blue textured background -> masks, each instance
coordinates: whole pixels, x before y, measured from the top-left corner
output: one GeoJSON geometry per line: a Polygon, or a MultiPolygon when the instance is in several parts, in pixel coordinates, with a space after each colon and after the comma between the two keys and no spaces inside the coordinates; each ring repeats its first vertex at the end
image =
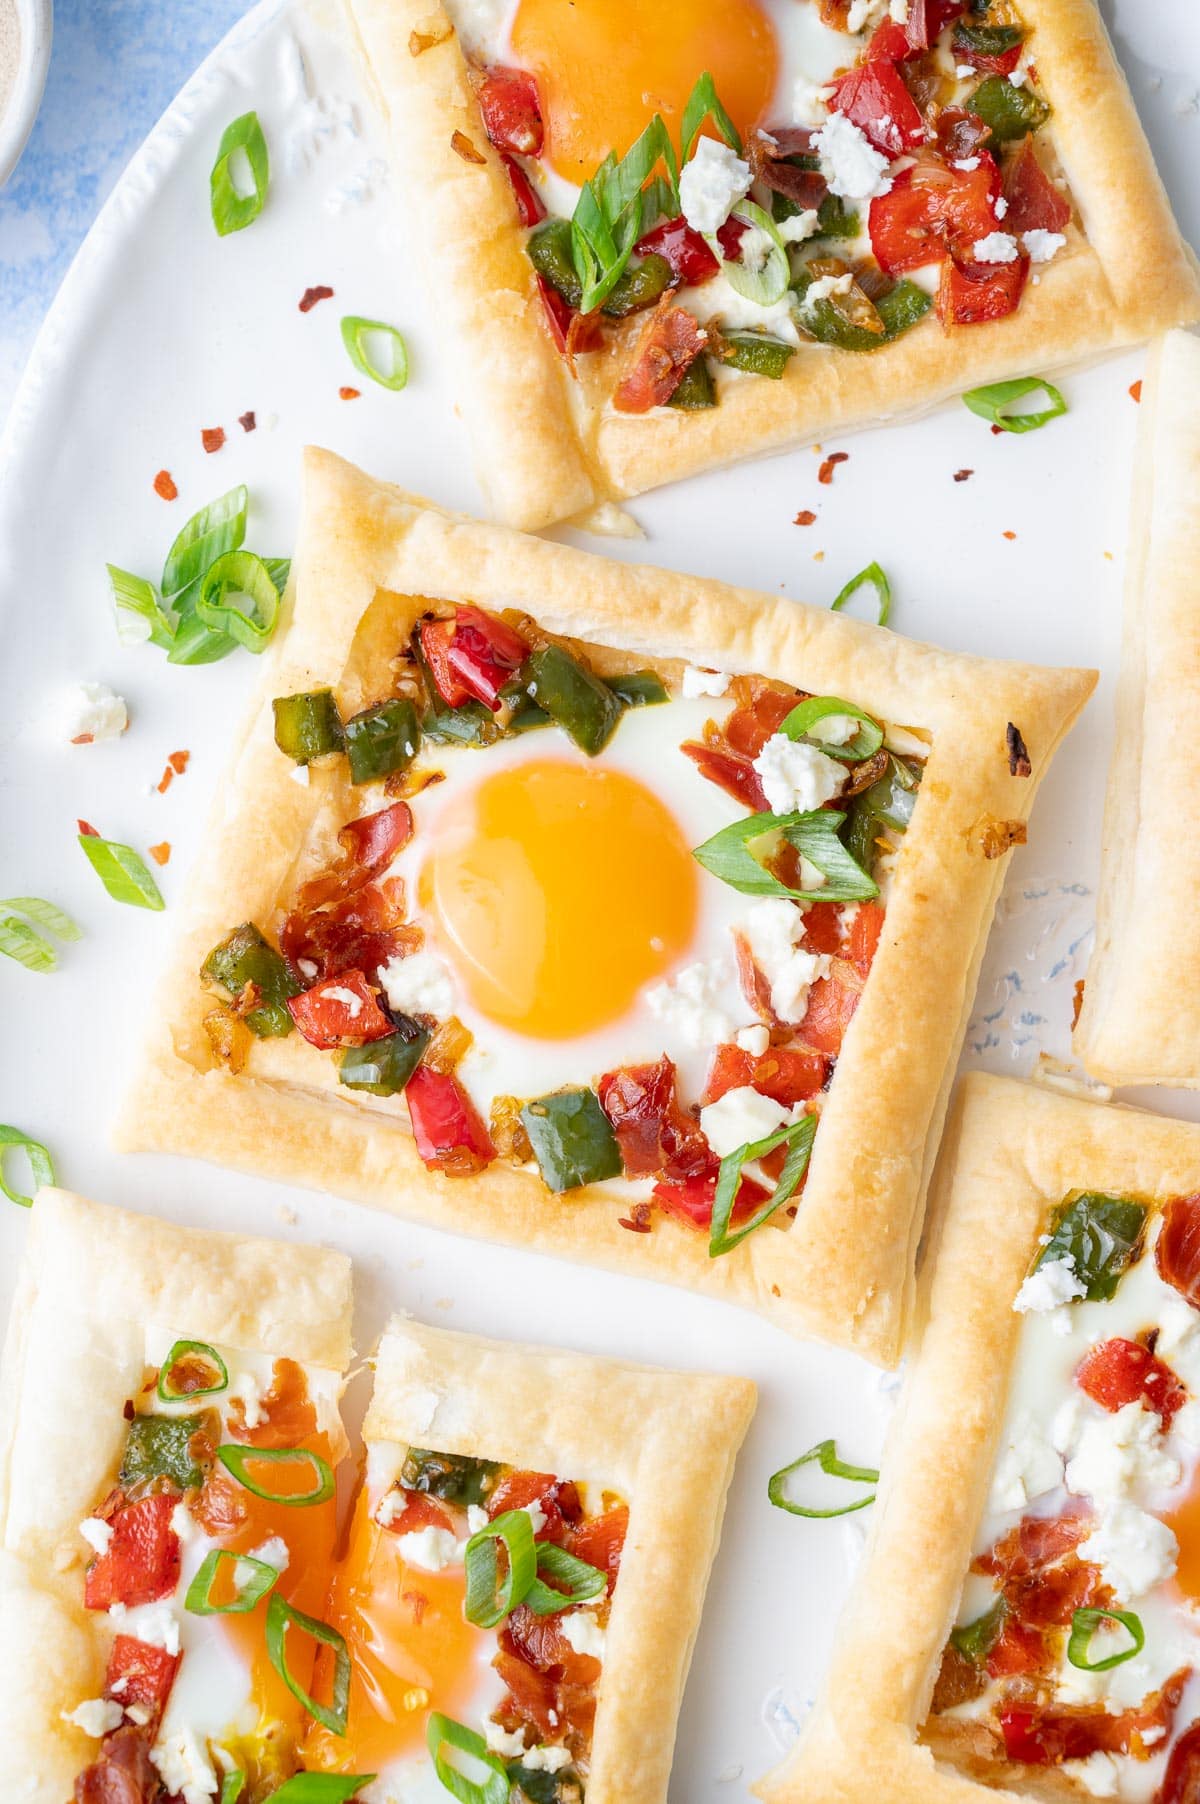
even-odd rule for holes
{"type": "Polygon", "coordinates": [[[166,8],[150,6],[149,0],[56,0],[52,55],[44,102],[25,154],[0,197],[0,420],[5,413],[42,318],[93,219],[135,149],[199,62],[246,9],[246,0],[170,0],[166,8]]]}

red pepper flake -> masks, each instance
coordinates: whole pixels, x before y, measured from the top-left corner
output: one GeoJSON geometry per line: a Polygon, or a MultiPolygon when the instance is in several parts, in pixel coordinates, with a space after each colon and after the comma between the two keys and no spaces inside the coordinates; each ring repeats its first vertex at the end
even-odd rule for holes
{"type": "Polygon", "coordinates": [[[309,312],[318,302],[333,297],[334,291],[331,287],[324,285],[318,285],[307,288],[299,302],[299,310],[303,313],[309,312]]]}
{"type": "Polygon", "coordinates": [[[848,460],[849,453],[832,453],[824,459],[818,471],[818,481],[824,485],[830,485],[833,480],[834,471],[838,465],[848,460]]]}
{"type": "Polygon", "coordinates": [[[816,522],[817,516],[815,512],[806,509],[799,512],[794,519],[794,524],[805,527],[810,526],[816,522]]]}
{"type": "Polygon", "coordinates": [[[257,424],[255,410],[249,410],[238,417],[238,422],[244,432],[248,433],[254,431],[257,424]]]}
{"type": "Polygon", "coordinates": [[[1002,535],[1006,540],[1013,541],[1016,539],[1017,535],[1015,531],[1005,529],[1002,535]]]}
{"type": "Polygon", "coordinates": [[[130,1421],[134,1419],[136,1412],[134,1403],[132,1399],[126,1399],[123,1405],[123,1416],[125,1420],[130,1421]]]}
{"type": "Polygon", "coordinates": [[[454,130],[451,141],[451,147],[463,160],[475,165],[484,165],[487,159],[476,147],[468,137],[459,130],[454,130]]]}
{"type": "Polygon", "coordinates": [[[159,866],[166,866],[171,854],[171,846],[169,842],[162,842],[158,844],[149,846],[148,850],[150,855],[159,866]]]}
{"type": "Polygon", "coordinates": [[[1084,1000],[1085,990],[1085,979],[1076,980],[1073,993],[1072,1033],[1077,1027],[1084,1000]]]}
{"type": "Polygon", "coordinates": [[[954,472],[953,479],[955,483],[961,483],[971,478],[974,474],[974,470],[969,468],[964,468],[954,472]]]}
{"type": "Polygon", "coordinates": [[[167,763],[157,787],[158,793],[162,794],[166,792],[176,775],[182,775],[186,771],[190,758],[190,751],[178,751],[170,754],[167,763]]]}
{"type": "Polygon", "coordinates": [[[1140,403],[1142,395],[1142,380],[1138,379],[1131,384],[1128,391],[1131,397],[1135,403],[1140,403]]]}
{"type": "Polygon", "coordinates": [[[98,830],[88,822],[78,818],[77,823],[77,830],[81,835],[91,837],[100,837],[98,830]]]}
{"type": "Polygon", "coordinates": [[[217,452],[223,447],[226,441],[225,431],[222,427],[202,429],[201,433],[204,450],[210,454],[217,452]]]}
{"type": "Polygon", "coordinates": [[[157,495],[165,501],[174,501],[178,496],[177,486],[170,472],[163,468],[155,476],[153,486],[157,495]]]}
{"type": "Polygon", "coordinates": [[[339,397],[345,401],[360,398],[361,392],[356,388],[349,386],[343,386],[339,388],[339,397]]]}

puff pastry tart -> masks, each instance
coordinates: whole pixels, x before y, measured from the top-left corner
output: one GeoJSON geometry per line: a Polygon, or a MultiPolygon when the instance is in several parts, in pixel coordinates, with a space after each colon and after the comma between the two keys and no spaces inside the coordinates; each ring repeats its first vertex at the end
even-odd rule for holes
{"type": "Polygon", "coordinates": [[[444,0],[346,0],[418,215],[439,316],[449,334],[490,509],[509,523],[534,528],[714,465],[934,404],[965,388],[1095,354],[1200,316],[1196,268],[1177,231],[1094,0],[687,0],[666,10],[602,0],[444,0]]]}
{"type": "Polygon", "coordinates": [[[1191,783],[1188,761],[1179,759],[1179,731],[1200,704],[1197,621],[1200,616],[1200,431],[1195,400],[1200,391],[1200,339],[1174,331],[1153,346],[1144,381],[1136,452],[1123,640],[1116,709],[1116,732],[1107,792],[1095,951],[1088,970],[1074,1046],[1092,1074],[1117,1085],[1163,1082],[1186,1087],[1200,1086],[1200,1016],[1192,1002],[1200,975],[1200,927],[1190,900],[1190,841],[1169,845],[1177,814],[1166,805],[1167,786],[1191,783]]]}
{"type": "Polygon", "coordinates": [[[1200,1579],[1200,1128],[978,1074],[964,1081],[949,1129],[934,1202],[940,1223],[923,1341],[890,1438],[868,1551],[842,1626],[826,1688],[794,1756],[759,1789],[766,1800],[852,1803],[884,1795],[905,1804],[971,1804],[988,1796],[1066,1799],[1092,1796],[1183,1804],[1200,1786],[1200,1626],[1195,1611],[1200,1579]]]}
{"type": "Polygon", "coordinates": [[[754,1407],[749,1382],[637,1370],[542,1349],[515,1349],[397,1322],[382,1341],[366,1428],[366,1473],[339,1536],[337,1479],[353,1480],[337,1402],[348,1352],[349,1271],[338,1254],[178,1230],[48,1190],[39,1197],[5,1374],[10,1454],[4,1500],[4,1727],[11,1785],[36,1804],[239,1804],[458,1799],[464,1804],[658,1804],[665,1798],[674,1726],[734,1459],[754,1407]],[[657,1683],[639,1682],[649,1660],[657,1683]]]}
{"type": "Polygon", "coordinates": [[[317,452],[310,453],[292,627],[282,638],[191,891],[184,930],[119,1135],[125,1145],[180,1150],[320,1185],[434,1224],[688,1284],[894,1360],[900,1342],[925,1176],[1007,848],[1021,839],[1038,780],[1093,684],[1091,675],[951,658],[850,620],[698,579],[625,566],[446,515],[317,452]]]}

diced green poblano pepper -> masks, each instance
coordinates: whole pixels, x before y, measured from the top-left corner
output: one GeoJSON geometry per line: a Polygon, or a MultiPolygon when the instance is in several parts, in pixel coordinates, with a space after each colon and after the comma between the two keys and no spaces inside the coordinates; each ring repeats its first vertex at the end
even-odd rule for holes
{"type": "Polygon", "coordinates": [[[627,268],[618,279],[603,307],[604,313],[614,317],[624,317],[653,305],[671,284],[673,272],[668,262],[655,252],[643,258],[639,264],[627,268]]]}
{"type": "Polygon", "coordinates": [[[167,1478],[183,1489],[198,1487],[204,1482],[204,1471],[192,1455],[191,1444],[197,1428],[196,1415],[166,1416],[134,1416],[129,1425],[126,1443],[118,1475],[118,1483],[124,1487],[159,1478],[167,1478]]]}
{"type": "Polygon", "coordinates": [[[960,21],[955,28],[951,47],[955,53],[969,51],[977,55],[989,57],[1000,57],[1022,43],[1024,35],[1022,27],[1010,25],[991,26],[960,21]]]}
{"type": "Polygon", "coordinates": [[[583,1804],[584,1794],[581,1780],[574,1768],[568,1766],[553,1773],[544,1770],[525,1767],[519,1761],[508,1766],[507,1773],[511,1788],[510,1804],[583,1804]]]}
{"type": "Polygon", "coordinates": [[[1000,143],[1020,138],[1039,129],[1050,115],[1049,104],[1027,86],[1016,87],[1005,77],[993,75],[987,78],[963,103],[967,111],[980,118],[990,129],[992,142],[1000,143]]]}
{"type": "Polygon", "coordinates": [[[950,1638],[952,1645],[975,1666],[983,1665],[1002,1632],[1008,1609],[1003,1598],[999,1596],[989,1610],[975,1620],[952,1631],[950,1638]]]}
{"type": "Polygon", "coordinates": [[[275,699],[273,703],[275,740],[280,750],[300,764],[307,764],[310,760],[342,749],[344,731],[331,690],[323,689],[275,699]]]}
{"type": "Polygon", "coordinates": [[[367,1091],[378,1096],[389,1096],[402,1092],[418,1065],[431,1038],[430,1032],[406,1017],[402,1017],[395,1033],[360,1047],[350,1047],[342,1055],[339,1066],[339,1081],[348,1087],[367,1091]]]}
{"type": "Polygon", "coordinates": [[[259,1037],[287,1037],[294,1025],[286,1000],[301,993],[302,986],[293,975],[282,955],[271,946],[253,923],[243,923],[209,953],[202,968],[203,975],[224,988],[232,999],[239,997],[248,983],[255,985],[262,998],[261,1004],[244,1017],[246,1026],[259,1037]]]}
{"type": "Polygon", "coordinates": [[[723,334],[718,355],[721,362],[736,369],[780,380],[785,373],[788,361],[795,351],[795,346],[757,331],[749,330],[723,334]]]}
{"type": "Polygon", "coordinates": [[[574,264],[571,247],[571,229],[569,221],[559,217],[551,217],[537,226],[527,240],[526,251],[536,271],[574,310],[580,307],[583,294],[582,285],[574,264]]]}
{"type": "Polygon", "coordinates": [[[627,708],[664,703],[669,699],[667,689],[657,674],[651,671],[638,671],[607,678],[607,685],[627,708]]]}
{"type": "Polygon", "coordinates": [[[1107,1301],[1115,1294],[1122,1275],[1139,1253],[1147,1207],[1129,1198],[1085,1192],[1066,1202],[1056,1214],[1051,1236],[1041,1251],[1033,1269],[1055,1262],[1066,1260],[1077,1279],[1085,1286],[1085,1295],[1079,1301],[1107,1301]]]}
{"type": "Polygon", "coordinates": [[[530,655],[524,670],[529,692],[535,700],[585,753],[593,757],[602,750],[614,731],[623,711],[621,702],[609,687],[560,646],[549,644],[530,655]]]}
{"type": "Polygon", "coordinates": [[[826,194],[818,210],[818,219],[815,237],[823,238],[852,239],[858,237],[862,230],[861,214],[840,196],[826,194]]]}
{"type": "Polygon", "coordinates": [[[867,790],[854,799],[841,836],[847,849],[864,870],[872,874],[877,851],[877,841],[882,825],[904,832],[912,819],[920,783],[921,767],[891,756],[886,774],[867,790]]]}
{"type": "Polygon", "coordinates": [[[669,398],[667,405],[681,410],[696,411],[714,407],[717,403],[716,389],[711,370],[705,356],[699,354],[689,366],[669,398]]]}
{"type": "Polygon", "coordinates": [[[827,297],[806,305],[803,299],[813,279],[806,266],[802,266],[792,283],[801,300],[802,325],[820,342],[854,352],[871,352],[890,342],[917,322],[931,308],[931,297],[915,283],[902,278],[889,291],[874,302],[875,309],[883,325],[882,333],[873,332],[851,321],[827,297]]]}
{"type": "Polygon", "coordinates": [[[352,783],[359,784],[382,779],[409,766],[417,752],[420,734],[414,707],[409,699],[401,697],[364,710],[345,723],[344,736],[352,783]]]}
{"type": "Polygon", "coordinates": [[[932,304],[931,296],[916,283],[903,279],[875,302],[876,309],[884,323],[886,337],[890,342],[920,320],[929,310],[932,304]]]}
{"type": "Polygon", "coordinates": [[[521,1120],[527,1133],[543,1180],[549,1189],[560,1192],[621,1175],[623,1167],[619,1148],[611,1125],[594,1091],[584,1088],[562,1090],[529,1102],[521,1109],[521,1120]]]}
{"type": "Polygon", "coordinates": [[[484,1505],[496,1485],[500,1469],[498,1462],[410,1447],[403,1463],[400,1476],[401,1484],[407,1488],[463,1507],[484,1505]]]}

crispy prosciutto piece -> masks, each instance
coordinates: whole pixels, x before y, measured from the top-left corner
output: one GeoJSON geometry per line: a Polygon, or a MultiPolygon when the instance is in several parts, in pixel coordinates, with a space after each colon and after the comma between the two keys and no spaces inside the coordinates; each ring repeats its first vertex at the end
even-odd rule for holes
{"type": "Polygon", "coordinates": [[[361,970],[347,970],[320,982],[298,996],[289,999],[287,1006],[299,1031],[312,1046],[325,1050],[365,1044],[386,1037],[394,1031],[394,1023],[379,1005],[376,995],[361,970]]]}
{"type": "Polygon", "coordinates": [[[521,1605],[508,1617],[507,1630],[518,1656],[539,1672],[573,1685],[589,1686],[599,1678],[601,1663],[593,1656],[577,1652],[562,1630],[560,1615],[538,1616],[525,1605],[521,1605]]]}
{"type": "Polygon", "coordinates": [[[546,210],[536,190],[523,169],[510,155],[501,152],[501,160],[512,188],[521,225],[529,229],[540,222],[546,215],[546,210]]]}
{"type": "Polygon", "coordinates": [[[498,1632],[499,1650],[492,1664],[510,1693],[497,1715],[505,1726],[530,1725],[540,1740],[552,1739],[561,1729],[557,1688],[553,1680],[530,1663],[519,1650],[507,1625],[498,1632]]]}
{"type": "Polygon", "coordinates": [[[947,162],[968,161],[979,154],[980,147],[990,135],[990,129],[982,119],[962,108],[954,107],[942,110],[936,122],[937,148],[940,154],[947,162]]]}
{"type": "Polygon", "coordinates": [[[911,59],[921,53],[910,41],[905,27],[888,17],[882,21],[874,32],[868,44],[865,55],[868,62],[881,61],[895,63],[911,59]]]}
{"type": "Polygon", "coordinates": [[[828,1058],[835,1058],[839,1055],[845,1034],[858,1004],[861,992],[858,975],[853,966],[843,959],[835,959],[828,977],[819,979],[811,988],[804,1020],[796,1030],[796,1040],[811,1052],[824,1054],[828,1058]]]}
{"type": "Polygon", "coordinates": [[[885,917],[885,909],[877,903],[862,902],[852,920],[843,949],[845,955],[855,967],[864,980],[868,976],[878,949],[885,917]]]}
{"type": "Polygon", "coordinates": [[[1200,1797],[1200,1722],[1192,1724],[1178,1739],[1171,1751],[1164,1776],[1154,1804],[1195,1804],[1200,1797]]]}
{"type": "Polygon", "coordinates": [[[160,1491],[119,1507],[108,1519],[113,1532],[107,1551],[92,1561],[85,1576],[84,1602],[88,1609],[105,1610],[118,1603],[128,1607],[151,1602],[170,1594],[176,1586],[180,1570],[180,1541],[171,1526],[171,1515],[180,1498],[177,1492],[160,1491]]]}
{"type": "Polygon", "coordinates": [[[640,334],[631,363],[614,393],[614,405],[620,412],[643,413],[667,402],[707,342],[707,335],[692,314],[676,305],[667,294],[648,316],[640,334]]]}
{"type": "Polygon", "coordinates": [[[701,234],[695,231],[682,215],[676,218],[662,221],[640,239],[636,247],[640,255],[658,254],[667,260],[677,284],[684,286],[698,286],[713,278],[719,271],[719,262],[701,234]]]}
{"type": "Polygon", "coordinates": [[[536,156],[541,153],[544,131],[537,86],[534,77],[526,71],[501,67],[489,70],[478,87],[477,95],[488,138],[498,150],[512,154],[536,156]]]}
{"type": "MultiPolygon", "coordinates": [[[[1172,1676],[1161,1690],[1152,1694],[1139,1709],[1112,1715],[1101,1706],[1044,1708],[1033,1702],[1012,1703],[1001,1708],[998,1715],[1007,1758],[1033,1765],[1058,1764],[1065,1760],[1085,1759],[1095,1752],[1128,1753],[1148,1731],[1170,1730],[1189,1671],[1186,1667],[1172,1676]]],[[[1195,1793],[1181,1792],[1179,1798],[1193,1804],[1195,1793]]]]}
{"type": "Polygon", "coordinates": [[[162,1796],[158,1772],[149,1759],[154,1734],[148,1726],[124,1725],[104,1738],[98,1759],[87,1767],[75,1780],[73,1804],[151,1804],[162,1796]]]}
{"type": "Polygon", "coordinates": [[[1200,1194],[1172,1198],[1164,1208],[1161,1230],[1155,1246],[1155,1263],[1159,1276],[1179,1292],[1195,1307],[1200,1308],[1200,1194]]]}
{"type": "Polygon", "coordinates": [[[496,1156],[495,1148],[469,1097],[453,1074],[436,1071],[424,1064],[417,1067],[404,1090],[419,1155],[428,1168],[444,1171],[449,1175],[471,1175],[485,1168],[496,1156]]]}
{"type": "Polygon", "coordinates": [[[318,966],[316,976],[326,979],[352,967],[361,970],[370,981],[375,978],[381,965],[408,949],[417,949],[423,937],[421,928],[405,921],[406,901],[403,879],[396,877],[372,882],[328,908],[312,913],[298,909],[287,917],[281,933],[281,950],[294,966],[303,958],[318,966]]]}
{"type": "Polygon", "coordinates": [[[950,250],[969,257],[974,243],[996,231],[995,202],[1001,193],[1000,170],[988,152],[977,151],[978,166],[969,172],[953,168],[936,155],[926,154],[894,178],[891,190],[871,201],[869,212],[869,233],[874,254],[887,274],[896,275],[941,260],[950,250]]]}
{"type": "Polygon", "coordinates": [[[682,1108],[677,1099],[674,1063],[664,1055],[657,1063],[624,1068],[603,1075],[598,1086],[599,1101],[614,1130],[626,1172],[631,1175],[665,1174],[680,1180],[706,1171],[713,1157],[697,1121],[682,1108]]]}
{"type": "Polygon", "coordinates": [[[748,1086],[788,1107],[817,1095],[824,1086],[828,1069],[827,1060],[822,1055],[796,1049],[769,1047],[765,1053],[757,1057],[734,1045],[724,1044],[716,1049],[709,1071],[704,1096],[704,1104],[711,1103],[731,1089],[748,1086]]]}
{"type": "Polygon", "coordinates": [[[607,1574],[610,1594],[615,1584],[629,1522],[629,1510],[627,1505],[621,1504],[597,1516],[586,1519],[573,1530],[568,1549],[577,1557],[607,1574]]]}
{"type": "Polygon", "coordinates": [[[804,692],[766,678],[753,676],[735,678],[731,687],[738,703],[724,723],[724,737],[732,749],[752,760],[757,757],[771,737],[778,732],[783,720],[805,696],[804,692]]]}
{"type": "Polygon", "coordinates": [[[815,160],[812,129],[792,127],[774,130],[767,136],[756,137],[748,148],[752,169],[766,187],[785,196],[803,209],[814,210],[819,208],[828,191],[828,181],[818,169],[805,167],[788,159],[798,156],[815,160]]]}
{"type": "Polygon", "coordinates": [[[139,1704],[147,1706],[154,1714],[148,1727],[155,1727],[166,1706],[182,1655],[171,1655],[163,1648],[127,1635],[118,1635],[112,1644],[106,1669],[105,1694],[117,1698],[122,1705],[139,1704]]]}
{"type": "Polygon", "coordinates": [[[688,741],[680,748],[695,764],[703,775],[754,812],[765,812],[767,808],[766,798],[759,775],[753,768],[752,760],[732,751],[717,741],[710,742],[688,741]]]}
{"type": "Polygon", "coordinates": [[[858,65],[834,84],[834,95],[830,103],[832,110],[841,113],[862,131],[874,148],[891,159],[924,145],[926,137],[924,120],[918,107],[894,64],[883,60],[868,61],[858,65]]]}
{"type": "Polygon", "coordinates": [[[297,897],[297,913],[309,913],[336,903],[355,893],[381,874],[408,842],[413,832],[413,817],[406,803],[399,801],[373,813],[348,822],[339,831],[337,836],[342,855],[329,869],[302,886],[297,897]]]}
{"type": "Polygon", "coordinates": [[[510,1510],[536,1505],[546,1518],[543,1526],[536,1530],[536,1537],[572,1549],[573,1524],[578,1523],[583,1513],[578,1492],[573,1482],[557,1480],[553,1475],[528,1471],[515,1471],[505,1475],[486,1502],[488,1514],[491,1520],[510,1510]]]}
{"type": "Polygon", "coordinates": [[[523,665],[531,649],[521,635],[505,621],[471,604],[460,604],[451,618],[423,621],[419,630],[421,647],[435,685],[444,702],[452,709],[476,699],[495,712],[501,707],[500,691],[523,665]]]}
{"type": "Polygon", "coordinates": [[[1089,1534],[1093,1523],[1088,1515],[1053,1518],[1026,1518],[973,1564],[973,1570],[991,1575],[1015,1620],[1033,1628],[1069,1627],[1075,1609],[1092,1606],[1105,1607],[1112,1599],[1097,1567],[1079,1559],[1075,1549],[1089,1534]]]}
{"type": "Polygon", "coordinates": [[[1138,1399],[1161,1416],[1164,1431],[1169,1428],[1177,1412],[1187,1400],[1187,1390],[1170,1367],[1139,1343],[1120,1338],[1112,1338],[1089,1349],[1075,1372],[1075,1383],[1106,1410],[1113,1412],[1138,1399]]]}
{"type": "Polygon", "coordinates": [[[950,258],[944,263],[935,304],[939,319],[946,326],[985,323],[1003,318],[1016,311],[1029,269],[1029,258],[1022,256],[1009,263],[986,264],[950,258]]]}
{"type": "Polygon", "coordinates": [[[1070,221],[1072,212],[1070,203],[1051,180],[1038,159],[1032,134],[1027,134],[1005,164],[1003,174],[1003,194],[1008,203],[1003,225],[1005,231],[1016,235],[1038,229],[1062,233],[1070,221]]]}
{"type": "Polygon", "coordinates": [[[316,1406],[309,1392],[307,1377],[302,1364],[289,1358],[278,1358],[274,1362],[270,1384],[259,1400],[258,1419],[252,1427],[247,1424],[244,1401],[236,1396],[230,1404],[228,1417],[230,1434],[237,1440],[263,1450],[294,1448],[316,1434],[318,1426],[316,1406]]]}
{"type": "Polygon", "coordinates": [[[944,27],[966,11],[967,0],[910,0],[905,31],[910,46],[917,51],[927,50],[935,43],[944,27]]]}
{"type": "Polygon", "coordinates": [[[1027,1627],[1009,1616],[987,1656],[986,1669],[989,1676],[995,1678],[1033,1673],[1040,1671],[1050,1657],[1045,1636],[1038,1629],[1027,1627]]]}

